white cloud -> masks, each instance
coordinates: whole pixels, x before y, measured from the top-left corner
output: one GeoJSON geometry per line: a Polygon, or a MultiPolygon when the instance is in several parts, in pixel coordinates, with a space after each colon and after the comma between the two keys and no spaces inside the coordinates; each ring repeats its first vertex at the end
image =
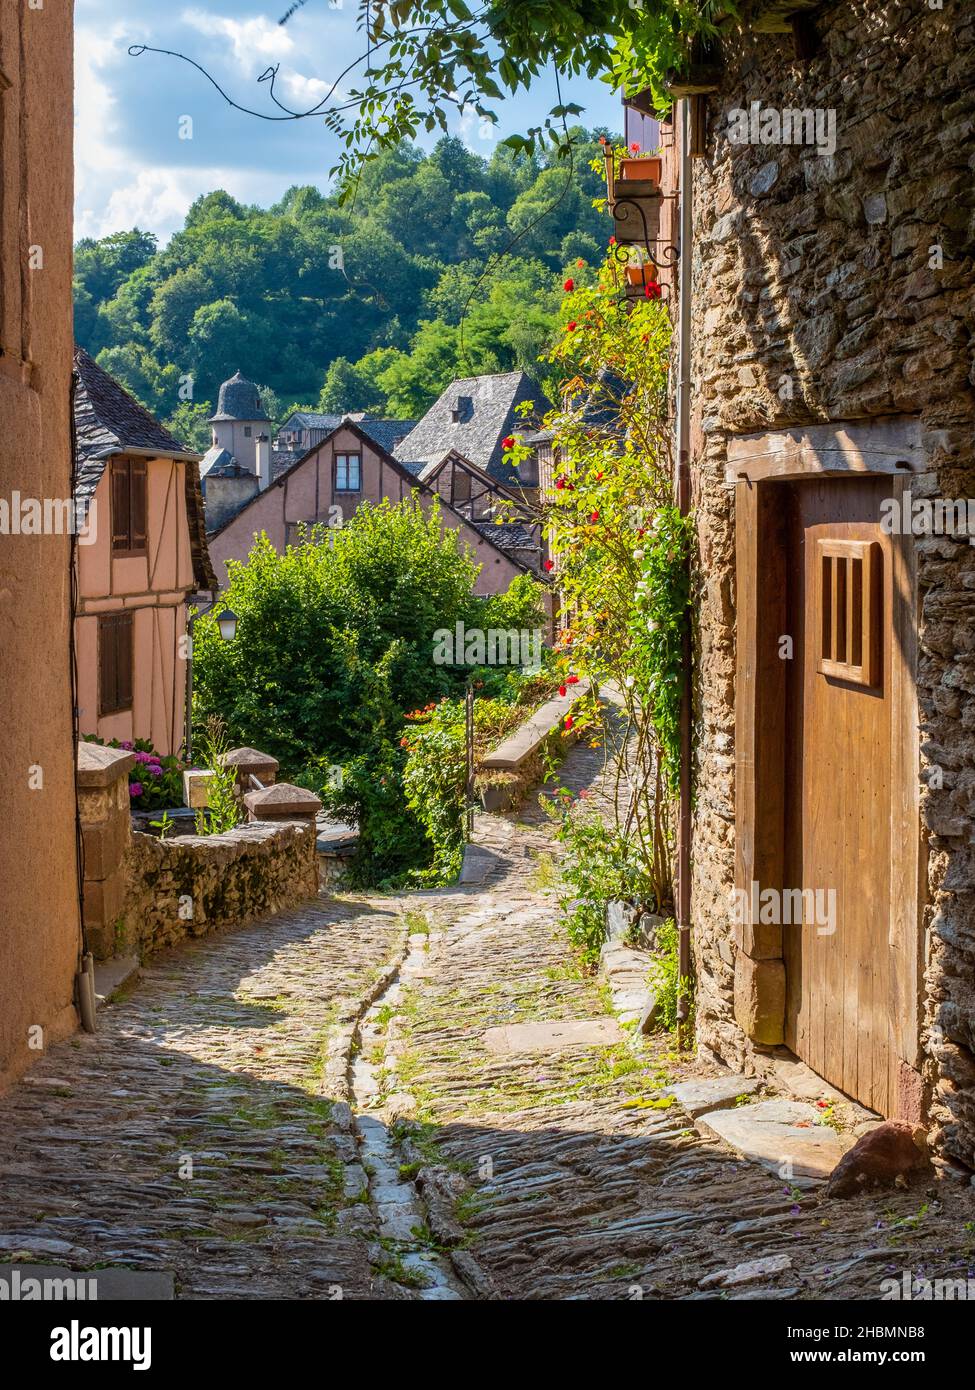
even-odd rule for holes
{"type": "Polygon", "coordinates": [[[200,10],[191,9],[182,11],[181,20],[204,35],[220,37],[229,40],[235,60],[240,63],[255,59],[279,59],[294,51],[294,42],[287,28],[263,16],[242,20],[212,15],[200,10]]]}

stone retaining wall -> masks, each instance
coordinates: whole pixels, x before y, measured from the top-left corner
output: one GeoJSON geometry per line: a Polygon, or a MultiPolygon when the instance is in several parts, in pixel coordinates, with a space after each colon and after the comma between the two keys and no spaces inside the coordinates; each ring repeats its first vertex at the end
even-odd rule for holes
{"type": "Polygon", "coordinates": [[[291,907],[317,895],[319,884],[315,820],[250,821],[224,834],[205,836],[187,835],[164,838],[132,830],[127,775],[133,761],[131,753],[83,743],[78,752],[77,783],[84,851],[84,920],[89,947],[99,960],[131,950],[143,955],[191,938],[291,907]]]}
{"type": "Polygon", "coordinates": [[[176,944],[183,938],[199,936],[288,908],[317,895],[318,871],[314,824],[253,822],[219,835],[166,838],[133,832],[126,863],[125,931],[145,954],[176,944]]]}
{"type": "MultiPolygon", "coordinates": [[[[693,905],[699,1040],[734,1068],[745,1064],[751,1049],[734,1012],[735,955],[729,913],[735,853],[734,706],[736,614],[734,485],[725,481],[728,441],[736,435],[881,416],[919,419],[924,469],[911,480],[914,497],[975,498],[975,370],[972,365],[975,216],[971,165],[975,134],[975,13],[959,0],[945,0],[944,7],[826,4],[815,10],[821,49],[808,65],[796,60],[789,35],[744,33],[725,43],[722,89],[708,100],[710,124],[706,157],[694,160],[693,365],[696,399],[692,430],[693,497],[698,527],[693,905]],[[726,135],[728,113],[756,102],[765,107],[835,111],[836,149],[831,155],[803,145],[734,144],[726,135]]],[[[975,550],[962,536],[917,539],[919,619],[918,684],[921,760],[917,772],[927,846],[923,924],[927,939],[923,1045],[934,1145],[975,1165],[975,769],[975,550]]]]}

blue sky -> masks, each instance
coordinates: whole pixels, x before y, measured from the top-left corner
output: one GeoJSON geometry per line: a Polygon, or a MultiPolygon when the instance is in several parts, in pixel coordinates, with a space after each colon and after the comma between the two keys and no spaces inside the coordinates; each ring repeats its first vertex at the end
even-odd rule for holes
{"type": "MultiPolygon", "coordinates": [[[[193,198],[220,186],[242,201],[268,205],[294,183],[311,183],[326,189],[336,153],[335,139],[316,120],[270,123],[230,109],[200,74],[182,62],[153,54],[129,57],[129,45],[146,44],[186,53],[204,66],[234,99],[256,110],[275,111],[257,78],[271,63],[280,63],[277,94],[296,109],[315,105],[345,66],[362,51],[362,39],[356,28],[357,0],[308,0],[283,27],[278,22],[291,0],[76,0],[76,236],[99,236],[138,225],[165,240],[180,225],[193,198]],[[181,118],[192,117],[192,139],[179,139],[181,118]]],[[[501,122],[492,135],[473,117],[457,117],[452,128],[472,149],[489,156],[498,138],[537,122],[555,102],[554,83],[547,79],[529,94],[496,106],[501,122]]],[[[620,100],[603,84],[581,78],[563,80],[563,97],[587,108],[579,119],[588,125],[620,126],[620,100]]]]}

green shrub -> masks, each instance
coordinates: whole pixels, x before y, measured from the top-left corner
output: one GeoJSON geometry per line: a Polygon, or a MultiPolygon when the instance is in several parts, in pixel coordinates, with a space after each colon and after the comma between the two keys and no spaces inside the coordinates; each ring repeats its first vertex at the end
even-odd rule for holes
{"type": "Polygon", "coordinates": [[[675,1031],[678,1023],[678,1007],[681,998],[692,999],[692,982],[686,977],[680,978],[678,967],[679,932],[674,919],[668,919],[656,928],[654,949],[649,974],[648,983],[656,1001],[659,1022],[667,1031],[675,1031]]]}
{"type": "Polygon", "coordinates": [[[133,752],[136,760],[128,778],[131,809],[147,810],[181,806],[184,800],[182,773],[187,764],[175,756],[158,754],[150,740],[121,741],[117,739],[106,741],[95,735],[83,735],[83,741],[133,752]]]}
{"type": "Polygon", "coordinates": [[[559,901],[570,942],[581,953],[584,963],[591,968],[595,966],[605,937],[606,908],[611,900],[627,901],[642,910],[655,911],[657,907],[652,876],[637,844],[606,824],[595,814],[578,809],[571,811],[571,795],[563,790],[556,794],[556,805],[561,810],[561,822],[556,836],[567,850],[560,862],[561,889],[559,901]]]}
{"type": "MultiPolygon", "coordinates": [[[[442,529],[435,505],[428,515],[413,501],[361,506],[344,528],[320,528],[279,556],[265,536],[259,537],[246,563],[229,564],[230,584],[220,602],[239,617],[235,640],[222,641],[212,613],[198,619],[195,632],[195,720],[217,713],[224,719],[232,742],[258,747],[279,759],[282,779],[296,780],[320,795],[330,811],[357,826],[360,850],[349,875],[353,883],[391,885],[417,871],[440,881],[457,864],[462,806],[447,807],[456,769],[448,757],[443,767],[422,767],[419,753],[406,787],[408,748],[403,739],[408,713],[462,694],[469,670],[435,664],[433,633],[462,621],[468,629],[482,626],[489,605],[472,594],[478,571],[455,530],[442,529]]],[[[493,599],[497,613],[533,614],[533,586],[516,582],[508,610],[493,599]]],[[[511,705],[518,697],[520,675],[509,668],[490,668],[511,705]]],[[[430,736],[433,743],[446,736],[445,728],[430,736]]]]}
{"type": "Polygon", "coordinates": [[[235,794],[236,769],[222,765],[222,757],[230,747],[223,722],[212,714],[207,720],[201,742],[201,754],[204,765],[212,774],[207,783],[207,807],[198,811],[195,817],[195,830],[198,835],[219,834],[234,828],[241,819],[240,807],[235,794]]]}

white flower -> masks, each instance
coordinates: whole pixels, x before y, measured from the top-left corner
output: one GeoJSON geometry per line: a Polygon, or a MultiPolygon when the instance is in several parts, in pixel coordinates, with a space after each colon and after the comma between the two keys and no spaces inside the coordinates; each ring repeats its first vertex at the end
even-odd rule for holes
{"type": "Polygon", "coordinates": [[[624,684],[627,689],[632,689],[635,683],[635,679],[632,675],[628,675],[624,680],[624,684]]]}
{"type": "Polygon", "coordinates": [[[633,558],[639,560],[643,558],[645,553],[641,547],[633,551],[633,558]]]}

